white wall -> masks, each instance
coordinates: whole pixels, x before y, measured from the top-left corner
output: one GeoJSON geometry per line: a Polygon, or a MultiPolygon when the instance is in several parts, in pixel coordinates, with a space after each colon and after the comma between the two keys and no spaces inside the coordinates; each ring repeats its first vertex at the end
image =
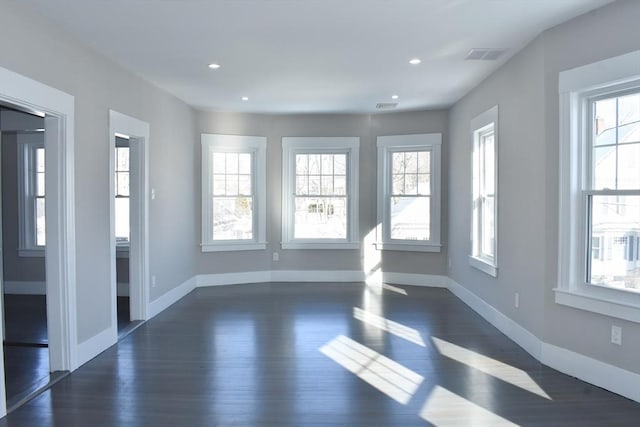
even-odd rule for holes
{"type": "Polygon", "coordinates": [[[557,285],[558,169],[559,102],[558,93],[558,72],[609,57],[640,49],[636,20],[640,15],[640,1],[618,1],[603,8],[576,18],[544,33],[450,109],[450,159],[448,171],[450,180],[449,223],[451,268],[449,272],[450,277],[538,337],[541,341],[564,348],[633,372],[640,372],[640,325],[559,305],[554,302],[553,288],[557,285]],[[493,278],[469,266],[467,259],[470,249],[470,119],[496,104],[499,104],[499,225],[499,272],[497,278],[493,278]],[[612,323],[623,326],[624,343],[622,347],[610,344],[610,331],[612,323]],[[514,292],[520,292],[520,309],[514,307],[514,292]]]}
{"type": "Polygon", "coordinates": [[[192,168],[194,164],[194,111],[185,104],[99,55],[17,2],[0,0],[0,66],[73,95],[75,99],[75,163],[78,330],[78,341],[82,342],[109,328],[111,296],[109,282],[109,181],[111,174],[108,164],[108,111],[112,109],[150,123],[151,132],[150,151],[150,186],[156,189],[157,198],[150,204],[150,221],[151,273],[157,277],[157,286],[150,291],[152,301],[194,275],[195,246],[192,233],[196,202],[192,168]]]}

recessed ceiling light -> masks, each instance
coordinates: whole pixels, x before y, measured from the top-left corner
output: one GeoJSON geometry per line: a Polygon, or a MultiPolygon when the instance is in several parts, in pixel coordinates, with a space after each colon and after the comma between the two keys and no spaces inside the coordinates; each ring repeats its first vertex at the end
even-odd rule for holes
{"type": "Polygon", "coordinates": [[[421,63],[421,60],[417,58],[414,58],[409,61],[409,63],[412,65],[417,65],[421,63]]]}
{"type": "Polygon", "coordinates": [[[394,100],[399,98],[399,96],[394,94],[394,95],[391,96],[392,100],[393,98],[394,100]]]}
{"type": "Polygon", "coordinates": [[[244,96],[240,99],[242,99],[242,101],[247,101],[250,99],[246,96],[244,96]]]}
{"type": "Polygon", "coordinates": [[[209,68],[214,69],[219,69],[221,66],[219,64],[215,63],[212,63],[208,65],[209,68]]]}

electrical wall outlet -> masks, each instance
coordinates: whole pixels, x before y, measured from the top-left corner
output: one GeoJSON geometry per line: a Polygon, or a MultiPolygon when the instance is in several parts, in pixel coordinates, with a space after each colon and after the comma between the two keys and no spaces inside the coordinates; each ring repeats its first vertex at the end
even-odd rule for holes
{"type": "Polygon", "coordinates": [[[611,328],[611,343],[618,345],[622,345],[622,328],[619,326],[613,325],[611,328]]]}
{"type": "Polygon", "coordinates": [[[517,291],[515,294],[514,300],[514,304],[515,308],[519,308],[520,304],[520,301],[519,294],[517,291]]]}
{"type": "Polygon", "coordinates": [[[277,262],[278,260],[279,262],[279,253],[277,252],[273,252],[272,256],[272,260],[277,262]]]}

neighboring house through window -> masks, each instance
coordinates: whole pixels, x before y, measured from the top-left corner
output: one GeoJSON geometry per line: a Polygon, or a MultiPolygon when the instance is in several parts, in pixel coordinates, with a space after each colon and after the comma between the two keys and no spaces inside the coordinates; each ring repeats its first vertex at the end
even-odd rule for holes
{"type": "Polygon", "coordinates": [[[283,249],[329,249],[333,248],[354,249],[359,247],[358,238],[358,187],[357,172],[359,144],[359,137],[284,137],[283,142],[283,249]]]}
{"type": "Polygon", "coordinates": [[[209,134],[201,134],[202,148],[202,251],[250,250],[265,249],[266,205],[266,138],[261,137],[209,134]]]}
{"type": "Polygon", "coordinates": [[[440,191],[441,135],[436,133],[378,137],[378,218],[379,224],[378,249],[436,252],[441,251],[440,236],[440,191]]]}
{"type": "Polygon", "coordinates": [[[497,276],[497,179],[498,105],[475,117],[471,122],[472,150],[471,168],[472,172],[471,229],[471,246],[470,265],[493,276],[497,276]]]}
{"type": "Polygon", "coordinates": [[[556,302],[626,319],[640,322],[640,263],[638,259],[637,247],[640,236],[640,72],[640,51],[560,73],[561,122],[560,253],[559,284],[556,295],[556,302]]]}
{"type": "Polygon", "coordinates": [[[116,137],[115,156],[115,169],[114,173],[115,185],[115,226],[116,246],[117,252],[124,252],[128,251],[130,240],[130,151],[129,140],[121,137],[116,137]]]}

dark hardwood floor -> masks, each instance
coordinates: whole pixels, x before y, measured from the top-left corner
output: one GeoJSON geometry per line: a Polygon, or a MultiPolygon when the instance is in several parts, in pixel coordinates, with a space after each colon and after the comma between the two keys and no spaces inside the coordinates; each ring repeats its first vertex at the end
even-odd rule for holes
{"type": "Polygon", "coordinates": [[[361,284],[293,284],[244,285],[198,289],[30,402],[0,420],[0,426],[402,426],[425,425],[450,426],[466,425],[581,426],[639,426],[640,404],[621,397],[543,366],[445,290],[398,286],[374,291],[361,284]]]}

